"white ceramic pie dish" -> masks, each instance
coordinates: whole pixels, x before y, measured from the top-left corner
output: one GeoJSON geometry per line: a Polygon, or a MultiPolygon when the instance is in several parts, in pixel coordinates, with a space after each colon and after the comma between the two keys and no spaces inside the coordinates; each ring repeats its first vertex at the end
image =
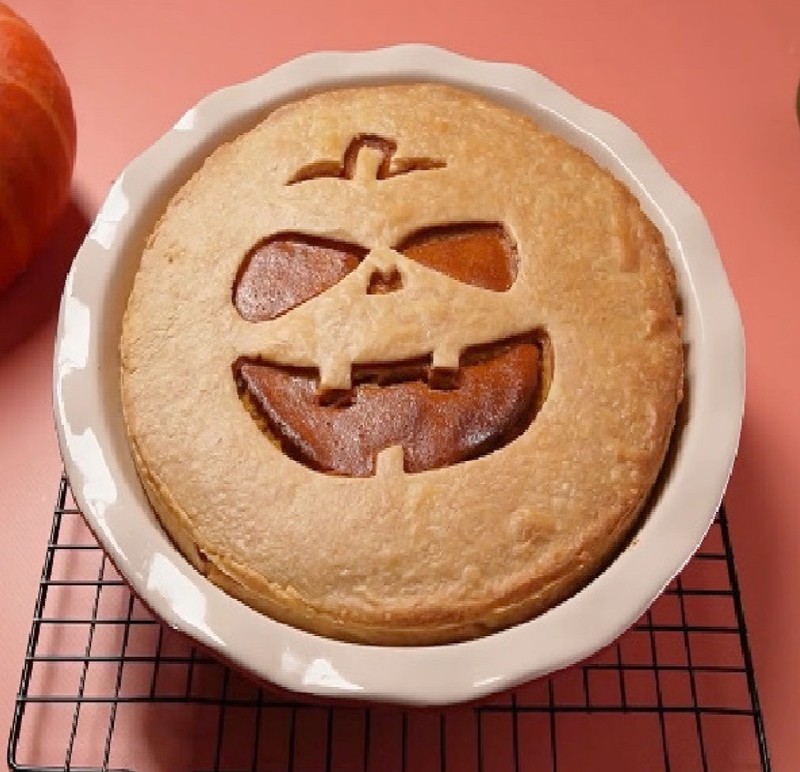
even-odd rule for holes
{"type": "Polygon", "coordinates": [[[301,57],[251,81],[212,94],[186,113],[174,128],[128,166],[112,188],[73,264],[62,299],[55,353],[54,400],[58,436],[74,495],[95,535],[135,592],[166,622],[214,652],[260,678],[295,691],[327,696],[441,704],[472,699],[557,670],[584,658],[611,642],[639,617],[692,555],[709,527],[728,480],[738,442],[744,398],[744,340],[738,311],[710,232],[702,214],[631,130],[609,115],[587,106],[540,75],[520,66],[480,62],[427,46],[408,45],[361,53],[320,53],[301,57]],[[118,343],[122,317],[143,242],[167,200],[215,145],[253,124],[275,106],[306,93],[335,86],[402,80],[440,80],[471,88],[532,115],[542,125],[589,153],[632,190],[664,235],[679,278],[687,347],[687,400],[664,480],[633,541],[600,576],[571,598],[532,621],[477,640],[445,646],[392,648],[342,643],[306,633],[268,619],[223,593],[192,568],[164,534],[142,491],[127,446],[120,405],[118,343]]]}

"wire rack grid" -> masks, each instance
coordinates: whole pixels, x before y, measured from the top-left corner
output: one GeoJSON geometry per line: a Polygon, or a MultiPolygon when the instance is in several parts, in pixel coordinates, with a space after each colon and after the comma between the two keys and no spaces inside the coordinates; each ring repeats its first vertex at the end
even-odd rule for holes
{"type": "Polygon", "coordinates": [[[770,764],[725,513],[722,508],[699,552],[650,610],[618,641],[583,664],[472,704],[435,710],[327,702],[281,692],[254,683],[194,647],[187,639],[158,623],[128,589],[86,527],[62,477],[8,744],[8,768],[27,772],[133,770],[140,772],[245,772],[556,772],[770,770],[770,764]]]}

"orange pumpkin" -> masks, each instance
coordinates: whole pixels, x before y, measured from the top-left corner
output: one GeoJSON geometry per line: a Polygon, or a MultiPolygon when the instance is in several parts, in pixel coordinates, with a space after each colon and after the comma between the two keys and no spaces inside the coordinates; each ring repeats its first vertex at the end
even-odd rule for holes
{"type": "Polygon", "coordinates": [[[46,45],[28,23],[0,1],[0,291],[9,285],[26,267],[66,204],[76,152],[76,127],[69,88],[57,63],[46,45]]]}

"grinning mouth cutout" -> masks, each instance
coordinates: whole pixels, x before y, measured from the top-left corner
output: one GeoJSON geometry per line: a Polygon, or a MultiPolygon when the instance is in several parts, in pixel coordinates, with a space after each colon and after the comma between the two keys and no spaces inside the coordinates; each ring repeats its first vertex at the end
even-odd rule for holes
{"type": "Polygon", "coordinates": [[[546,334],[537,332],[465,350],[457,370],[434,369],[431,356],[417,360],[352,366],[352,388],[345,391],[320,392],[317,369],[288,367],[253,358],[240,358],[233,367],[237,388],[245,407],[270,439],[288,456],[317,472],[353,477],[369,477],[376,473],[378,455],[387,448],[402,447],[404,472],[413,473],[445,467],[489,454],[513,441],[527,430],[547,396],[552,372],[552,350],[546,334]]]}

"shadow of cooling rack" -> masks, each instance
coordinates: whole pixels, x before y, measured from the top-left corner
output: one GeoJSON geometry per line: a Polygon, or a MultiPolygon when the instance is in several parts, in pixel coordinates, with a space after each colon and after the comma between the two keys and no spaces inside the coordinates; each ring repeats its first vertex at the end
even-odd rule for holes
{"type": "Polygon", "coordinates": [[[270,772],[564,772],[769,770],[770,766],[724,509],[720,512],[698,554],[638,623],[614,644],[579,666],[469,705],[439,709],[333,704],[259,687],[193,647],[188,640],[158,623],[129,591],[87,529],[62,478],[8,745],[8,760],[11,770],[135,770],[139,772],[242,772],[249,769],[270,772]]]}

